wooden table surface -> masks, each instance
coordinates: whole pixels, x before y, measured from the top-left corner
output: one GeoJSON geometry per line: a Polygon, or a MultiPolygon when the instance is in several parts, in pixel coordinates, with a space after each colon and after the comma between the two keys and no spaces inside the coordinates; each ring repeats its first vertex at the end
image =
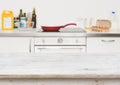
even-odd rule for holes
{"type": "Polygon", "coordinates": [[[41,54],[27,54],[23,53],[19,54],[11,53],[0,53],[0,78],[120,78],[120,54],[116,53],[106,54],[74,54],[60,53],[62,54],[57,53],[51,54],[53,53],[41,54]]]}

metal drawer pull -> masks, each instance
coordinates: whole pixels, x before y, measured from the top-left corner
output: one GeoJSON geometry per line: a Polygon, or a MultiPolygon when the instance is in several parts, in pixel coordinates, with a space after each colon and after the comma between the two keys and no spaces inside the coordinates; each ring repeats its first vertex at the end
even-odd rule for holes
{"type": "Polygon", "coordinates": [[[100,40],[103,42],[115,42],[115,40],[100,40]]]}
{"type": "Polygon", "coordinates": [[[63,43],[63,39],[59,38],[58,41],[58,43],[63,43]]]}

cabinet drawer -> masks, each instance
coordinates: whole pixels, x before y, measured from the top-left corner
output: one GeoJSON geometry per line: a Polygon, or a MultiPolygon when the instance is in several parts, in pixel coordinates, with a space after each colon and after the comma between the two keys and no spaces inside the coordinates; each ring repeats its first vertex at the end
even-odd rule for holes
{"type": "Polygon", "coordinates": [[[76,38],[72,37],[73,38],[69,37],[63,37],[65,38],[61,37],[42,37],[44,38],[40,37],[42,38],[35,38],[35,42],[34,40],[36,46],[37,45],[85,45],[86,44],[86,40],[85,37],[76,38]]]}
{"type": "Polygon", "coordinates": [[[37,45],[57,45],[58,44],[57,39],[58,38],[46,38],[43,37],[39,38],[35,38],[34,42],[36,46],[37,45]]]}
{"type": "Polygon", "coordinates": [[[120,52],[120,38],[112,37],[91,37],[87,39],[87,51],[90,52],[120,52]]]}

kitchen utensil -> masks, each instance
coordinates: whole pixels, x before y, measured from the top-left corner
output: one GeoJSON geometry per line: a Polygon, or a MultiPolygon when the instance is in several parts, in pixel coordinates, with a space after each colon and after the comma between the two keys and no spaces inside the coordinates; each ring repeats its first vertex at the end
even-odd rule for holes
{"type": "Polygon", "coordinates": [[[61,26],[41,26],[43,30],[43,31],[52,32],[58,32],[60,28],[65,28],[67,26],[71,25],[75,25],[76,27],[76,24],[74,23],[68,23],[68,24],[61,26]]]}

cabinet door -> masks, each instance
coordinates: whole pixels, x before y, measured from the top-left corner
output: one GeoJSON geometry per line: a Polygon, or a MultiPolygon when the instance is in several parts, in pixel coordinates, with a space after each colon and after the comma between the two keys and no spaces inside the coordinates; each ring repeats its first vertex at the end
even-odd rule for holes
{"type": "Polygon", "coordinates": [[[87,40],[87,52],[120,52],[120,38],[112,37],[88,37],[87,40]]]}
{"type": "Polygon", "coordinates": [[[12,53],[17,52],[29,52],[30,50],[30,38],[18,37],[0,37],[0,52],[7,52],[11,53],[12,51],[12,53]]]}

